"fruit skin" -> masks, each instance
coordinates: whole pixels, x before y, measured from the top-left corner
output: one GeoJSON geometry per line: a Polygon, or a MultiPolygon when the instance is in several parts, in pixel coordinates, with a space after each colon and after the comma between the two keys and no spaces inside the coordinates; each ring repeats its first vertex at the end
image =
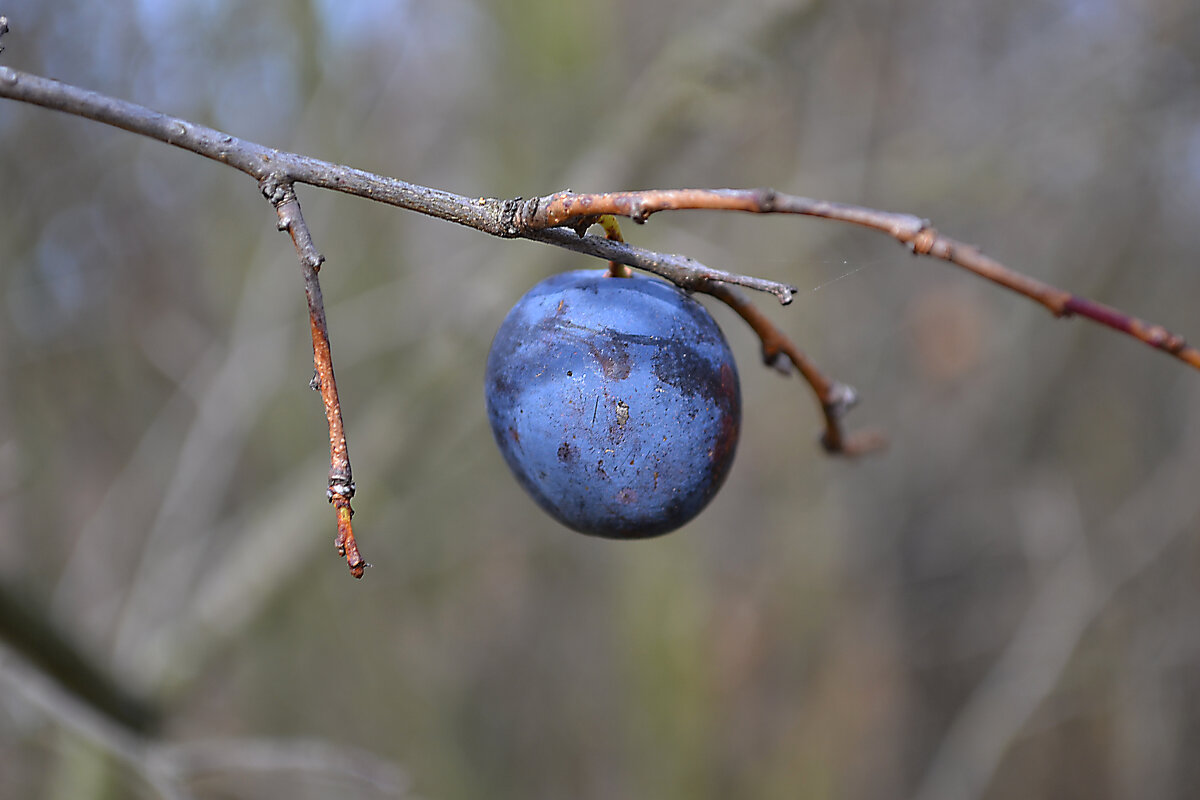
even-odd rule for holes
{"type": "Polygon", "coordinates": [[[487,360],[485,387],[488,414],[496,442],[517,479],[542,508],[566,526],[586,534],[621,539],[647,538],[672,531],[695,517],[716,493],[730,470],[740,431],[741,411],[740,387],[734,358],[718,325],[701,305],[673,285],[647,277],[611,278],[602,271],[576,271],[556,275],[534,286],[510,311],[497,333],[487,360]]]}

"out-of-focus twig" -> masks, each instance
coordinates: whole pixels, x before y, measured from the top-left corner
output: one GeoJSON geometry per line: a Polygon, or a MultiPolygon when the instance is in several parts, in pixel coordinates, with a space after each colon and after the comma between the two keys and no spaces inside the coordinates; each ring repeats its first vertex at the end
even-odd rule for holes
{"type": "Polygon", "coordinates": [[[1184,533],[1194,531],[1200,511],[1200,496],[1195,492],[1194,477],[1200,466],[1200,423],[1194,423],[1173,456],[1161,462],[1134,493],[1111,515],[1102,530],[1091,532],[1091,538],[1103,541],[1119,540],[1137,542],[1137,552],[1105,557],[1089,550],[1082,526],[1077,526],[1070,546],[1048,573],[1042,577],[1017,632],[951,724],[914,795],[918,800],[973,800],[984,795],[1006,752],[1044,701],[1053,693],[1085,633],[1116,593],[1126,583],[1135,578],[1184,533]],[[1162,519],[1152,532],[1145,529],[1145,519],[1162,519]]]}
{"type": "Polygon", "coordinates": [[[367,751],[317,739],[232,739],[186,742],[172,742],[131,729],[80,696],[68,691],[0,644],[0,691],[6,696],[22,700],[59,725],[119,760],[149,785],[163,800],[188,800],[193,795],[185,788],[191,780],[221,774],[255,772],[319,773],[368,785],[384,796],[400,798],[408,795],[408,775],[397,764],[367,751]]]}
{"type": "Polygon", "coordinates": [[[242,739],[230,738],[165,744],[157,746],[157,755],[171,765],[173,773],[181,778],[205,777],[220,774],[254,772],[317,773],[342,780],[348,779],[368,785],[381,794],[390,797],[402,797],[407,794],[410,783],[408,776],[399,766],[368,751],[316,739],[242,739]]]}
{"type": "Polygon", "coordinates": [[[145,732],[154,729],[158,722],[158,713],[146,698],[140,696],[101,667],[96,657],[85,654],[72,638],[26,598],[20,590],[0,581],[0,639],[20,652],[40,669],[70,691],[112,719],[134,731],[145,732]]]}
{"type": "Polygon", "coordinates": [[[66,690],[0,644],[0,688],[6,697],[19,698],[62,727],[115,757],[143,779],[165,800],[188,800],[191,795],[178,783],[168,767],[154,753],[152,739],[120,723],[77,695],[66,690]]]}

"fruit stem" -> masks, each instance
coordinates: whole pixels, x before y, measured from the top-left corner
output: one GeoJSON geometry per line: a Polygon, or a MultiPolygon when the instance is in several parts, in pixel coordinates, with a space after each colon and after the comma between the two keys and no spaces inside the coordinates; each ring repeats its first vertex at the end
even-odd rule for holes
{"type": "MultiPolygon", "coordinates": [[[[605,231],[606,239],[617,242],[624,242],[619,222],[615,216],[606,214],[598,217],[596,221],[605,231]]],[[[628,278],[632,276],[632,271],[628,266],[615,261],[610,261],[607,273],[608,277],[628,278]]]]}

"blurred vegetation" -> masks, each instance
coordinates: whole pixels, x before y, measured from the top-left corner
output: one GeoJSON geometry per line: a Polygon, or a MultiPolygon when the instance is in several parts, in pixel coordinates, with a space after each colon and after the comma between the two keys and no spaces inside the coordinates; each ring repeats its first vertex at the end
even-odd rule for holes
{"type": "MultiPolygon", "coordinates": [[[[372,570],[357,584],[332,552],[333,517],[324,499],[327,448],[295,255],[252,183],[233,170],[89,121],[2,101],[0,106],[0,572],[101,663],[168,711],[168,740],[314,737],[363,749],[403,765],[419,795],[431,798],[1023,798],[1196,797],[1200,784],[1200,491],[1200,381],[1181,365],[1097,327],[1052,320],[1041,308],[936,262],[914,259],[884,237],[824,222],[691,212],[626,227],[630,240],[805,288],[791,308],[767,310],[792,337],[865,398],[850,424],[886,429],[893,446],[884,456],[849,464],[820,454],[816,412],[802,385],[759,367],[756,341],[728,310],[713,309],[739,356],[747,414],[735,471],[714,504],[681,533],[625,545],[571,535],[542,514],[510,478],[486,427],[480,382],[490,336],[514,300],[541,276],[587,263],[553,248],[503,241],[359,200],[301,189],[300,199],[327,264],[322,274],[358,492],[356,528],[372,570]]],[[[1018,268],[1199,338],[1200,12],[1181,0],[973,4],[876,0],[569,4],[549,0],[116,2],[9,0],[3,63],[139,102],[251,139],[470,195],[506,196],[648,187],[754,185],[918,214],[1018,268]]],[[[153,797],[143,780],[9,694],[0,694],[0,797],[153,797]]],[[[227,769],[188,786],[199,798],[384,796],[368,785],[308,772],[227,769]]]]}

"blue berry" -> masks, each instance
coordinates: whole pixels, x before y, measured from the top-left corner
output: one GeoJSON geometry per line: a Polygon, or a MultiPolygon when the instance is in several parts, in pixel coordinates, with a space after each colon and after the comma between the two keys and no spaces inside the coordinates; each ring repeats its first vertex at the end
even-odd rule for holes
{"type": "Polygon", "coordinates": [[[672,531],[695,517],[715,495],[730,470],[740,430],[741,404],[737,367],[723,334],[706,309],[673,285],[647,277],[611,278],[600,270],[557,274],[533,287],[508,314],[495,337],[487,362],[485,384],[488,415],[497,444],[518,481],[549,514],[568,527],[590,535],[627,539],[651,537],[672,531]]]}

